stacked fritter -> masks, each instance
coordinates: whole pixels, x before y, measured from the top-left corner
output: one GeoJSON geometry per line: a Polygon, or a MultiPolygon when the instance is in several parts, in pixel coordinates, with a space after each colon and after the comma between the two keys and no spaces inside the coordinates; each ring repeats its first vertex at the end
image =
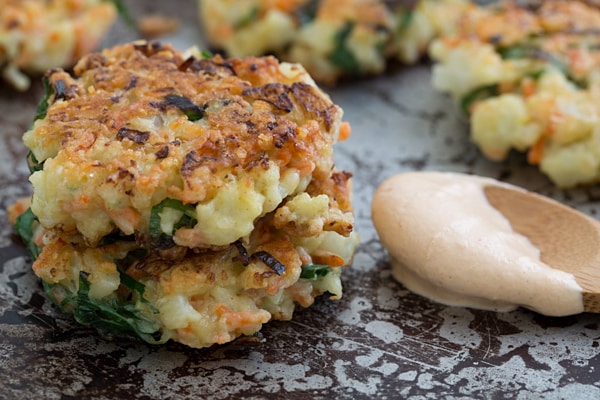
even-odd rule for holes
{"type": "Polygon", "coordinates": [[[104,0],[82,0],[78,1],[66,0],[0,0],[0,72],[2,78],[22,91],[29,87],[30,81],[26,73],[41,74],[50,68],[70,66],[83,55],[95,49],[117,17],[117,9],[112,2],[104,0]]]}
{"type": "Polygon", "coordinates": [[[433,42],[429,53],[437,63],[433,69],[433,84],[437,89],[450,93],[470,118],[472,139],[491,160],[504,160],[512,148],[527,153],[529,163],[535,164],[559,186],[568,187],[600,181],[600,64],[600,10],[595,2],[568,0],[525,2],[505,1],[482,7],[474,7],[463,13],[453,34],[444,36],[433,42]]]}
{"type": "Polygon", "coordinates": [[[83,57],[74,68],[74,76],[58,69],[47,74],[47,96],[40,104],[36,120],[23,139],[30,151],[33,191],[31,208],[18,218],[17,228],[36,258],[33,269],[42,279],[51,298],[80,322],[90,324],[109,335],[136,334],[150,342],[178,341],[193,347],[205,347],[255,333],[270,319],[290,320],[296,303],[306,307],[326,291],[336,298],[342,296],[341,267],[350,262],[359,238],[353,230],[350,173],[334,169],[333,143],[349,134],[348,124],[341,122],[342,112],[316,85],[301,66],[279,62],[274,58],[223,59],[219,56],[183,54],[164,44],[142,42],[122,45],[83,57]]]}
{"type": "Polygon", "coordinates": [[[467,0],[422,0],[415,8],[407,7],[410,1],[356,0],[296,0],[284,1],[262,0],[198,0],[201,24],[211,45],[235,57],[265,54],[276,54],[280,59],[301,63],[318,82],[333,84],[343,77],[372,75],[383,72],[390,61],[397,59],[403,62],[416,62],[423,54],[432,38],[455,29],[454,22],[463,10],[473,6],[467,0]]]}

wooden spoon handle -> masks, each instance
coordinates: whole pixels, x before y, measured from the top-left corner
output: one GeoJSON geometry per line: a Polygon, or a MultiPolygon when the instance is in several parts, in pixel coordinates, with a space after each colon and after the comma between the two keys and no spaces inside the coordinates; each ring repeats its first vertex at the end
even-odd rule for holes
{"type": "Polygon", "coordinates": [[[597,293],[583,292],[583,295],[582,299],[585,312],[596,313],[600,313],[600,295],[597,293]]]}

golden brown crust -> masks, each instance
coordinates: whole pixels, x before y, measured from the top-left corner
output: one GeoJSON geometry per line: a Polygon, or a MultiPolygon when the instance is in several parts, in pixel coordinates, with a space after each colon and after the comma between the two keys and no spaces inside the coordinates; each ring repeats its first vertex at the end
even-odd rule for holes
{"type": "MultiPolygon", "coordinates": [[[[35,125],[26,141],[40,162],[50,157],[64,169],[64,178],[75,194],[61,201],[63,214],[50,227],[43,217],[42,222],[47,228],[60,226],[66,230],[75,228],[68,218],[92,210],[104,210],[109,218],[125,233],[147,230],[149,208],[167,197],[194,204],[211,200],[231,178],[263,173],[275,165],[282,176],[291,168],[304,178],[329,176],[332,167],[331,147],[337,137],[342,110],[317,88],[303,71],[294,66],[284,69],[275,58],[225,59],[219,56],[204,60],[185,56],[168,45],[144,42],[124,45],[85,57],[74,67],[74,77],[61,70],[52,70],[48,76],[53,91],[46,117],[35,125]],[[98,187],[117,194],[120,199],[110,204],[95,191],[98,187]]],[[[186,236],[181,231],[181,240],[198,242],[203,238],[186,236]]],[[[93,242],[101,237],[87,237],[93,242]]]]}
{"type": "MultiPolygon", "coordinates": [[[[293,82],[279,71],[279,64],[274,58],[234,60],[224,60],[219,55],[209,60],[185,60],[168,46],[154,47],[143,47],[125,46],[112,53],[114,58],[127,57],[123,62],[115,63],[99,53],[85,58],[74,67],[77,77],[73,78],[63,71],[54,71],[49,76],[52,86],[66,85],[61,97],[68,103],[60,107],[51,107],[48,111],[45,139],[51,139],[50,135],[56,135],[55,140],[61,140],[62,150],[73,151],[89,148],[95,139],[91,136],[71,135],[63,131],[65,127],[77,129],[77,133],[86,132],[112,140],[121,140],[124,148],[137,151],[137,145],[145,145],[144,151],[162,160],[172,156],[171,151],[180,144],[167,142],[157,133],[127,128],[128,123],[133,119],[177,110],[178,101],[184,105],[190,104],[201,112],[202,108],[219,107],[219,112],[212,113],[208,109],[208,128],[193,150],[184,153],[181,174],[187,179],[202,165],[213,171],[228,167],[245,169],[257,167],[266,161],[265,156],[276,153],[293,152],[293,158],[309,162],[319,156],[317,149],[321,141],[332,141],[310,127],[308,140],[299,140],[298,128],[304,121],[279,118],[279,114],[298,113],[292,116],[322,121],[325,129],[330,130],[340,109],[316,93],[317,89],[303,82],[293,82]],[[112,107],[125,101],[129,104],[112,107]],[[300,146],[301,142],[310,146],[300,146]]],[[[283,163],[293,161],[278,157],[283,163]]]]}

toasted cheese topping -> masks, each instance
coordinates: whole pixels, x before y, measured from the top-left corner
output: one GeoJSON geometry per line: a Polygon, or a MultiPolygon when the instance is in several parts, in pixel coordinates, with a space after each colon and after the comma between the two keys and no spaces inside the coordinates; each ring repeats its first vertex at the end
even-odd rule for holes
{"type": "Polygon", "coordinates": [[[38,120],[24,136],[24,141],[44,168],[30,177],[35,189],[32,208],[45,228],[58,228],[64,231],[79,230],[91,244],[118,228],[126,234],[148,234],[151,209],[167,197],[195,206],[198,223],[193,231],[178,236],[187,248],[228,244],[250,233],[254,219],[271,211],[287,196],[304,189],[313,176],[328,176],[332,168],[332,145],[337,139],[341,111],[314,84],[300,66],[282,66],[273,58],[224,59],[218,56],[210,59],[188,58],[168,46],[129,44],[83,58],[75,67],[75,77],[61,70],[52,71],[48,77],[53,94],[45,117],[38,120]]]}

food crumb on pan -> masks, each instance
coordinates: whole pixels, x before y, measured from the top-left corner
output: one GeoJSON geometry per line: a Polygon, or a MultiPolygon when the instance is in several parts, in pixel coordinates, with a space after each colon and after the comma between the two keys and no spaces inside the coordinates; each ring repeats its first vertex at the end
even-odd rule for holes
{"type": "Polygon", "coordinates": [[[180,27],[179,19],[161,14],[146,14],[137,19],[137,27],[143,37],[149,39],[154,39],[163,36],[176,33],[180,27]]]}

